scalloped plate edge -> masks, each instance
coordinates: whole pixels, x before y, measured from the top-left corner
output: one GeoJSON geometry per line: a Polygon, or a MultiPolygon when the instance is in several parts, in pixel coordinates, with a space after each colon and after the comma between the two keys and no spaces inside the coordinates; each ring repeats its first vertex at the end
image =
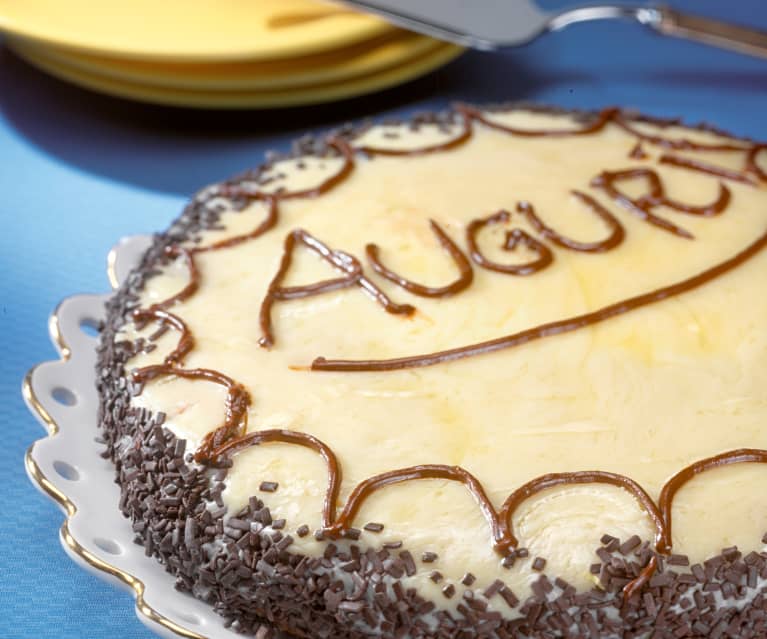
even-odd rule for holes
{"type": "MultiPolygon", "coordinates": [[[[83,420],[76,419],[78,411],[86,417],[94,407],[95,389],[92,377],[76,373],[89,363],[94,364],[96,338],[85,333],[82,326],[103,315],[103,303],[109,294],[75,296],[64,299],[49,317],[49,335],[61,359],[41,363],[30,369],[22,382],[22,394],[29,409],[48,432],[47,436],[33,442],[25,454],[25,468],[30,479],[37,488],[61,507],[65,515],[59,534],[62,545],[69,556],[84,568],[111,582],[130,589],[134,595],[137,616],[147,627],[165,637],[195,639],[218,639],[238,636],[223,626],[223,620],[206,604],[173,589],[173,579],[155,559],[143,557],[143,549],[137,545],[122,545],[101,539],[104,549],[85,539],[78,528],[78,518],[88,517],[86,496],[95,487],[81,488],[88,476],[110,470],[108,490],[119,491],[113,480],[111,464],[94,456],[92,468],[85,465],[92,460],[83,456],[84,465],[60,460],[51,462],[51,457],[62,457],[74,462],[77,455],[66,444],[76,438],[89,440],[91,450],[80,454],[91,455],[96,443],[81,426],[83,420]],[[151,577],[162,575],[167,582],[156,589],[144,573],[140,578],[135,572],[146,573],[151,577]],[[140,570],[133,570],[123,565],[138,558],[139,553],[144,560],[140,570]],[[55,383],[65,377],[75,392],[55,383]],[[202,635],[189,625],[206,626],[202,635]],[[175,615],[157,609],[175,607],[175,615]],[[117,561],[109,555],[130,555],[117,561]],[[192,608],[194,612],[179,612],[178,608],[192,608]],[[165,599],[159,607],[155,597],[165,599]],[[63,393],[58,400],[55,396],[56,391],[63,393]],[[147,596],[147,586],[153,594],[147,596]]],[[[133,236],[121,240],[109,253],[107,273],[113,289],[122,282],[151,242],[149,236],[133,236]]],[[[114,507],[115,520],[124,530],[123,540],[133,535],[127,519],[114,507]]]]}

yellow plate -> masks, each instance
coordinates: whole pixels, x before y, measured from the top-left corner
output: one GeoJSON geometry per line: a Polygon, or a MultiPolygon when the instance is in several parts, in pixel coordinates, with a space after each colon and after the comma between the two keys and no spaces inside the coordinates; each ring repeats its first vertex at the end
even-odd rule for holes
{"type": "Polygon", "coordinates": [[[0,0],[0,29],[10,34],[94,54],[148,60],[199,61],[256,59],[260,60],[307,55],[364,41],[394,30],[380,19],[329,3],[314,0],[0,0]]]}
{"type": "Polygon", "coordinates": [[[301,86],[331,83],[378,72],[396,65],[402,65],[438,47],[441,43],[427,37],[402,31],[396,31],[367,42],[311,56],[263,62],[224,62],[216,64],[188,63],[156,63],[88,55],[17,38],[8,38],[9,43],[16,51],[45,59],[78,71],[133,83],[187,90],[259,90],[294,89],[301,86]]]}
{"type": "Polygon", "coordinates": [[[116,96],[151,103],[199,108],[264,108],[283,107],[328,102],[372,92],[386,88],[411,80],[451,61],[463,52],[463,48],[449,44],[438,44],[437,48],[403,65],[395,66],[380,72],[343,82],[322,84],[300,87],[294,90],[252,91],[201,91],[164,88],[117,80],[110,77],[81,71],[55,61],[39,53],[26,50],[16,52],[32,64],[54,75],[83,87],[116,96]]]}

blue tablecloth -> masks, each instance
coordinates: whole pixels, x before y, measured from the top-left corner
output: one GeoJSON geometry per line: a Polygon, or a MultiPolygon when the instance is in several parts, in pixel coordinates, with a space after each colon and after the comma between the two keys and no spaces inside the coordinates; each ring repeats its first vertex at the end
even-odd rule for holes
{"type": "MultiPolygon", "coordinates": [[[[120,236],[162,229],[177,215],[186,198],[198,187],[259,162],[267,148],[285,148],[290,140],[309,130],[326,128],[349,119],[443,107],[455,99],[471,101],[530,100],[567,106],[596,107],[618,104],[661,115],[680,115],[689,121],[709,120],[738,134],[767,139],[767,62],[680,41],[660,38],[633,24],[603,23],[578,26],[501,55],[473,52],[428,77],[384,93],[327,106],[269,112],[216,113],[157,108],[99,96],[47,77],[0,48],[0,313],[0,418],[2,425],[0,461],[0,638],[148,639],[153,635],[135,619],[131,596],[82,571],[65,556],[56,536],[63,517],[55,505],[35,491],[23,473],[23,452],[43,432],[23,404],[19,389],[26,370],[35,363],[56,356],[47,336],[47,316],[59,300],[68,294],[106,290],[105,256],[120,236]]],[[[677,0],[674,6],[767,29],[766,0],[677,0]]],[[[568,4],[559,0],[547,0],[546,6],[568,4]]]]}

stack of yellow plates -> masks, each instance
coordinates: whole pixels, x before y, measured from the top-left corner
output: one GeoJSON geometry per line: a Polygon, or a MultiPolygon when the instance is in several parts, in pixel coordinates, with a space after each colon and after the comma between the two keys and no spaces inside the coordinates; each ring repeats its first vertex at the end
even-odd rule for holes
{"type": "Polygon", "coordinates": [[[6,44],[28,62],[58,77],[104,93],[156,103],[209,108],[264,108],[325,102],[370,92],[408,81],[450,61],[462,52],[461,48],[398,29],[374,17],[318,0],[129,0],[0,0],[0,29],[6,34],[6,44]]]}

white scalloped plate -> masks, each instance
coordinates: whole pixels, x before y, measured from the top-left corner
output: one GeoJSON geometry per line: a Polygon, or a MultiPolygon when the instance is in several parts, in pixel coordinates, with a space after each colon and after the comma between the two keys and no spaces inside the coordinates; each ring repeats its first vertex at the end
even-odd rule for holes
{"type": "MultiPolygon", "coordinates": [[[[98,400],[95,384],[95,370],[97,337],[93,328],[104,317],[104,303],[110,294],[73,296],[62,301],[49,319],[49,333],[62,359],[39,364],[28,372],[23,384],[23,394],[29,408],[48,431],[49,436],[34,442],[27,452],[25,464],[29,477],[38,488],[61,506],[67,516],[60,529],[60,540],[67,554],[78,564],[108,581],[129,587],[135,593],[137,617],[152,630],[166,638],[229,639],[241,636],[224,627],[223,619],[208,605],[174,589],[174,580],[154,558],[146,557],[142,546],[134,544],[130,523],[117,508],[120,492],[115,480],[112,462],[99,457],[104,447],[96,439],[98,433],[96,421],[98,400]]],[[[108,272],[111,285],[115,289],[127,276],[151,242],[150,236],[136,236],[121,240],[108,256],[108,272]]]]}

